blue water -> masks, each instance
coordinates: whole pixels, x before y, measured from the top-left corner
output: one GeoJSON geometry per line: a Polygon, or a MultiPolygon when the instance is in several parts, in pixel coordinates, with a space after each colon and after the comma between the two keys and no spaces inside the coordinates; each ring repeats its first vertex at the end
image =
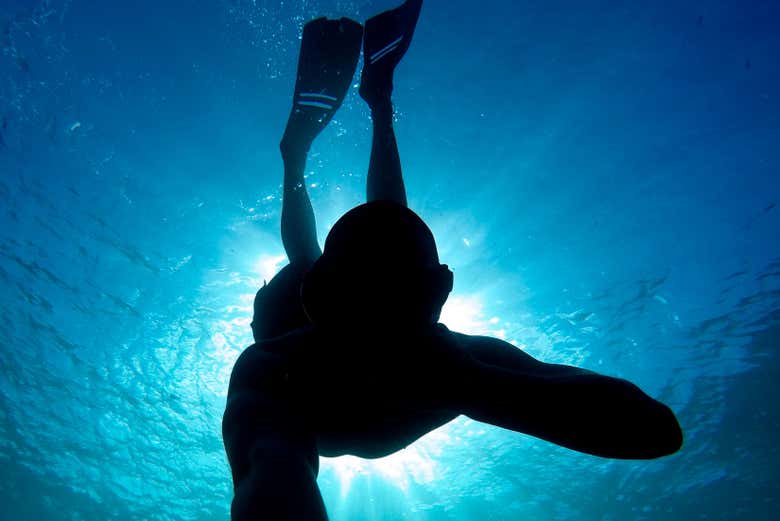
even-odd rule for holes
{"type": "MultiPolygon", "coordinates": [[[[429,223],[457,281],[442,320],[455,330],[500,336],[544,361],[569,363],[629,379],[674,408],[687,435],[684,449],[674,456],[651,462],[613,461],[582,455],[531,438],[459,418],[396,455],[372,462],[348,457],[323,461],[319,481],[332,519],[481,520],[603,520],[776,519],[780,512],[780,458],[777,453],[780,322],[780,4],[773,2],[494,1],[426,0],[414,42],[396,76],[397,133],[411,206],[429,223]]],[[[227,520],[232,490],[219,430],[230,370],[240,351],[250,343],[251,296],[284,260],[279,236],[281,165],[277,145],[289,110],[300,28],[311,17],[345,15],[363,20],[395,2],[275,0],[87,2],[3,0],[0,6],[0,445],[0,519],[5,520],[227,520]]],[[[312,149],[306,173],[322,239],[340,214],[362,201],[370,142],[370,119],[355,90],[312,149]]]]}

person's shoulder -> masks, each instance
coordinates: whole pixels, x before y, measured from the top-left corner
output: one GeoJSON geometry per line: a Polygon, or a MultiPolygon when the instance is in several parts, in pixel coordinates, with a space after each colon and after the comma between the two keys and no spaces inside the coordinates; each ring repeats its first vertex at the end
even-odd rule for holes
{"type": "Polygon", "coordinates": [[[437,323],[435,327],[439,335],[444,335],[456,341],[464,347],[481,346],[487,345],[507,347],[512,349],[516,349],[516,347],[509,343],[498,338],[489,336],[468,334],[450,330],[447,326],[441,323],[437,323]]]}
{"type": "Polygon", "coordinates": [[[472,335],[451,331],[443,326],[448,333],[461,348],[480,362],[492,365],[521,370],[529,370],[540,371],[545,365],[515,345],[499,338],[480,335],[472,335]]]}
{"type": "Polygon", "coordinates": [[[471,346],[497,341],[501,342],[500,340],[492,337],[473,335],[463,333],[451,330],[445,325],[441,323],[436,323],[433,330],[436,336],[446,340],[457,342],[462,348],[468,348],[471,346]]]}
{"type": "Polygon", "coordinates": [[[310,343],[312,333],[310,328],[303,328],[278,337],[259,341],[246,348],[239,356],[232,370],[228,394],[234,393],[240,390],[256,390],[269,386],[286,372],[286,368],[293,357],[310,343]]]}

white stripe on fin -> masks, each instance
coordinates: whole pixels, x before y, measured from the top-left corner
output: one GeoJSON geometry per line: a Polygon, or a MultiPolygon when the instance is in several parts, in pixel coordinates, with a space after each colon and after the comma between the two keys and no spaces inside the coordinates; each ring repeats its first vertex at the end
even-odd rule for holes
{"type": "Polygon", "coordinates": [[[332,101],[337,101],[336,97],[321,93],[300,92],[299,95],[301,97],[305,97],[322,99],[326,99],[332,101]]]}
{"type": "Polygon", "coordinates": [[[393,50],[389,48],[398,45],[402,41],[404,36],[402,35],[397,38],[397,39],[393,41],[383,48],[376,52],[370,56],[371,61],[374,61],[382,57],[378,55],[383,55],[393,50]]]}
{"type": "Polygon", "coordinates": [[[398,45],[397,45],[387,50],[379,56],[374,59],[370,60],[370,64],[376,63],[386,56],[388,55],[398,47],[398,45]]]}
{"type": "Polygon", "coordinates": [[[327,110],[332,110],[333,106],[328,104],[314,101],[298,101],[297,105],[314,107],[321,108],[327,110]]]}

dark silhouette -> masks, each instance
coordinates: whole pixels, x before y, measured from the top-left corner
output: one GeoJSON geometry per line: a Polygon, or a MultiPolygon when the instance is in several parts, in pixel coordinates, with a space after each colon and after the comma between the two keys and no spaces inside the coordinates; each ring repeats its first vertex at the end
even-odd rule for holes
{"type": "Polygon", "coordinates": [[[644,459],[672,454],[682,445],[682,432],[672,411],[627,381],[568,366],[543,363],[500,339],[454,333],[438,322],[440,310],[452,288],[452,272],[439,261],[433,234],[421,219],[407,207],[393,127],[391,98],[393,70],[409,46],[422,1],[413,0],[367,21],[363,40],[364,66],[359,94],[369,103],[373,121],[373,142],[368,178],[367,203],[347,212],[331,229],[322,254],[317,243],[313,214],[303,182],[303,170],[309,145],[340,105],[351,82],[361,45],[361,26],[355,21],[316,19],[304,27],[292,112],[280,146],[285,165],[282,234],[290,264],[257,294],[252,327],[256,342],[241,354],[232,372],[223,424],[223,436],[236,493],[231,508],[233,520],[258,519],[323,520],[328,518],[316,482],[319,456],[355,455],[372,459],[390,454],[460,415],[541,438],[572,449],[602,457],[644,459]]]}

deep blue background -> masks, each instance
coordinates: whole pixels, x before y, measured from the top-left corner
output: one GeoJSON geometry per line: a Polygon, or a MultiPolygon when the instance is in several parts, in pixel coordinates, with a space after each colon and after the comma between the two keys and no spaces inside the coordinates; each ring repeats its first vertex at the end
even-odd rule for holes
{"type": "MultiPolygon", "coordinates": [[[[780,337],[780,95],[780,4],[773,2],[494,1],[426,0],[412,46],[396,76],[397,133],[411,206],[430,224],[457,284],[443,319],[452,329],[501,336],[544,361],[570,363],[630,379],[677,411],[687,435],[681,453],[655,462],[610,461],[581,455],[530,438],[459,419],[391,459],[369,462],[347,458],[323,462],[320,484],[333,519],[775,519],[778,514],[778,345],[780,337]]],[[[300,30],[305,20],[321,15],[366,18],[395,4],[390,1],[313,1],[113,2],[4,0],[0,16],[0,519],[227,519],[232,488],[219,430],[230,366],[252,337],[248,327],[253,291],[278,268],[281,165],[277,146],[289,109],[300,30]]],[[[370,119],[355,90],[313,148],[306,171],[322,240],[338,215],[362,201],[370,141],[370,119]]]]}

